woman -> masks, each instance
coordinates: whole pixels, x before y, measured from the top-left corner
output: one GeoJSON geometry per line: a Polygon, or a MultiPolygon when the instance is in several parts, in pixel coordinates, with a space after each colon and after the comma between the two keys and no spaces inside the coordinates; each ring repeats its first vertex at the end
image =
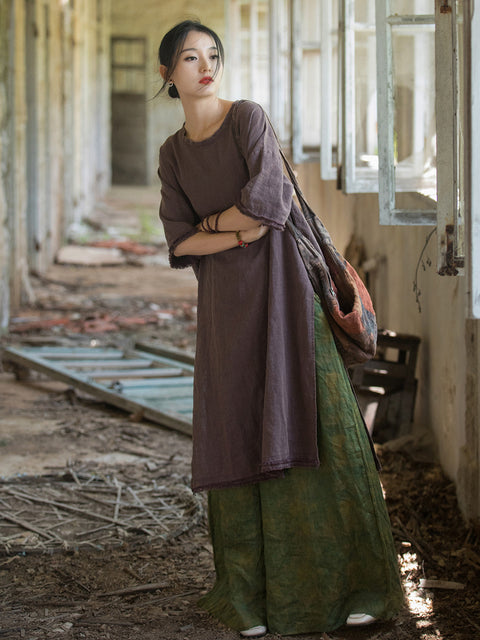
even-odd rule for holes
{"type": "Polygon", "coordinates": [[[388,518],[368,438],[320,304],[315,297],[293,238],[284,229],[289,214],[309,234],[301,214],[292,201],[293,186],[285,177],[275,136],[261,107],[249,101],[230,102],[217,97],[223,63],[223,47],[216,33],[197,22],[183,21],[163,38],[159,51],[160,71],[170,96],[181,100],[186,124],[166,141],[160,149],[159,175],[162,183],[161,211],[172,268],[193,267],[198,279],[198,327],[194,395],[192,489],[208,490],[209,516],[217,578],[214,588],[200,602],[207,611],[246,637],[264,635],[268,630],[285,635],[332,630],[344,624],[364,624],[394,616],[403,602],[388,518]]]}

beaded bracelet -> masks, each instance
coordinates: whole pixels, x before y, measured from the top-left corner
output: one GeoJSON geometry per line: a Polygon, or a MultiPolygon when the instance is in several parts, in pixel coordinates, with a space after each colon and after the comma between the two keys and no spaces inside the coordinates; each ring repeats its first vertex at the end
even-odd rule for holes
{"type": "Polygon", "coordinates": [[[235,235],[237,240],[237,242],[240,248],[244,248],[248,247],[248,243],[244,242],[241,238],[240,233],[240,231],[235,231],[235,235]]]}

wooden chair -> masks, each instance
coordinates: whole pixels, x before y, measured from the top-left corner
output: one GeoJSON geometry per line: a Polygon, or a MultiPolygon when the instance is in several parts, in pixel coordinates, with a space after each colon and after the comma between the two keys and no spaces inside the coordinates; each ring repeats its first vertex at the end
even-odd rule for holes
{"type": "Polygon", "coordinates": [[[413,419],[417,385],[415,371],[420,340],[417,336],[395,333],[385,330],[379,331],[376,356],[373,360],[350,368],[352,383],[368,428],[374,440],[381,443],[408,433],[413,419]]]}

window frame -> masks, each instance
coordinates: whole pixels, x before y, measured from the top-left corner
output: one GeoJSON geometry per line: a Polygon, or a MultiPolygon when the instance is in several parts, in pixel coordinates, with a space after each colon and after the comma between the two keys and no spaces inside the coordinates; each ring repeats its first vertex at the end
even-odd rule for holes
{"type": "MultiPolygon", "coordinates": [[[[322,46],[321,39],[317,41],[306,41],[302,35],[302,9],[301,4],[304,0],[290,0],[291,20],[291,103],[292,157],[294,164],[320,161],[321,127],[320,122],[320,140],[318,145],[312,145],[312,151],[305,151],[303,141],[303,128],[302,72],[303,56],[305,51],[317,52],[321,66],[322,46]]],[[[319,76],[318,81],[321,87],[321,80],[319,76]]]]}
{"type": "Polygon", "coordinates": [[[437,272],[442,275],[461,275],[464,262],[463,256],[456,256],[457,194],[457,133],[458,103],[456,20],[456,0],[435,0],[435,13],[431,15],[393,15],[390,11],[390,0],[376,0],[377,59],[378,138],[379,160],[379,205],[381,225],[437,225],[437,272]],[[435,108],[437,141],[436,164],[437,199],[427,198],[429,207],[424,209],[396,208],[396,190],[394,158],[394,100],[393,91],[392,26],[433,24],[435,29],[435,108]]]}
{"type": "Polygon", "coordinates": [[[379,199],[380,225],[435,225],[437,218],[437,204],[432,200],[433,207],[424,210],[420,209],[413,210],[397,209],[395,205],[396,187],[394,157],[394,107],[392,26],[405,25],[416,25],[435,24],[435,15],[406,16],[390,15],[390,0],[376,0],[377,61],[378,137],[379,161],[379,199]]]}
{"type": "Polygon", "coordinates": [[[480,173],[480,155],[478,151],[480,147],[480,11],[472,11],[466,17],[465,22],[467,26],[466,39],[466,74],[467,80],[465,84],[467,113],[471,114],[466,117],[466,126],[465,165],[471,169],[465,172],[466,176],[466,231],[467,297],[467,315],[473,319],[480,319],[480,181],[476,178],[480,173]]]}
{"type": "MultiPolygon", "coordinates": [[[[355,34],[356,30],[355,15],[355,0],[341,0],[339,8],[339,46],[341,46],[342,110],[341,120],[342,124],[342,154],[341,175],[342,191],[347,194],[364,193],[378,193],[378,169],[370,169],[366,168],[359,176],[356,164],[356,133],[357,129],[355,95],[355,34]]],[[[368,30],[375,29],[375,24],[371,24],[368,30]]]]}
{"type": "Polygon", "coordinates": [[[340,18],[340,0],[321,0],[321,42],[322,46],[321,53],[321,133],[320,154],[321,180],[336,180],[338,176],[338,168],[340,163],[341,147],[341,131],[340,124],[342,85],[340,73],[341,47],[341,40],[339,26],[339,21],[334,25],[333,20],[332,2],[337,2],[337,11],[340,18]],[[332,99],[331,95],[332,79],[334,71],[332,59],[333,41],[332,33],[335,28],[337,32],[337,73],[338,79],[337,98],[337,158],[334,164],[331,124],[332,120],[332,99]]]}

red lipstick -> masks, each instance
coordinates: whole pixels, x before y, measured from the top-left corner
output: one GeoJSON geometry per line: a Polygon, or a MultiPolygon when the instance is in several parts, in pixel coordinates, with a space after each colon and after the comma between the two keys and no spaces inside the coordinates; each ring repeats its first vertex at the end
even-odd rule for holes
{"type": "Polygon", "coordinates": [[[205,85],[209,84],[213,82],[213,78],[211,77],[205,77],[198,81],[202,84],[206,84],[205,85]]]}

